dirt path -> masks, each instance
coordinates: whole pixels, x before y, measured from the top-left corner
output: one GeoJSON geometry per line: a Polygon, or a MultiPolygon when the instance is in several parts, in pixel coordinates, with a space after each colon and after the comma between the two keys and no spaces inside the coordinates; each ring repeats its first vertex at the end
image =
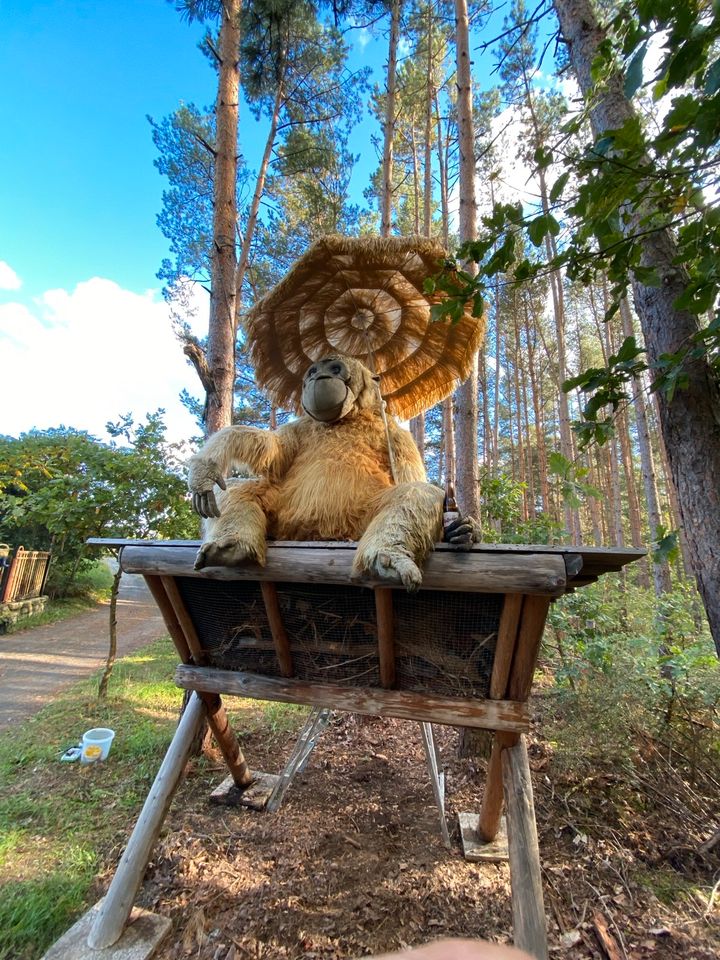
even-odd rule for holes
{"type": "MultiPolygon", "coordinates": [[[[103,604],[97,609],[63,621],[0,637],[0,731],[36,713],[45,705],[53,700],[61,690],[98,669],[104,662],[108,645],[108,604],[103,604]]],[[[118,606],[118,657],[124,656],[146,645],[165,633],[164,623],[141,576],[124,574],[121,582],[118,606]]]]}

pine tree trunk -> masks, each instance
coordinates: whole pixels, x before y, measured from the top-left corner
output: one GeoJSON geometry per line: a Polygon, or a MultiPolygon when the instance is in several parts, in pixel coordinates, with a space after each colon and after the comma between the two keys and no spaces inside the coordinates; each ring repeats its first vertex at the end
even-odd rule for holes
{"type": "Polygon", "coordinates": [[[392,221],[393,169],[393,145],[395,130],[395,107],[397,76],[397,50],[399,35],[401,0],[393,0],[391,8],[391,19],[386,82],[386,105],[384,127],[384,138],[382,170],[381,221],[381,236],[386,237],[390,236],[392,221]]]}
{"type": "Polygon", "coordinates": [[[239,57],[241,0],[228,0],[221,8],[221,23],[219,43],[219,74],[216,107],[216,148],[213,192],[213,239],[211,263],[211,297],[207,352],[207,361],[212,381],[212,389],[207,397],[205,431],[209,435],[232,423],[235,370],[235,342],[236,238],[237,207],[236,200],[239,81],[239,57]]]}
{"type": "Polygon", "coordinates": [[[541,383],[537,376],[535,345],[532,337],[527,298],[525,293],[523,297],[524,313],[524,321],[528,354],[528,366],[535,423],[535,434],[541,499],[543,512],[551,514],[551,506],[548,479],[548,466],[542,409],[541,383]]]}
{"type": "MultiPolygon", "coordinates": [[[[475,191],[475,168],[471,70],[467,0],[455,0],[457,77],[457,98],[459,141],[459,238],[461,242],[475,238],[477,213],[475,191]]],[[[456,498],[461,514],[477,517],[479,513],[479,479],[477,441],[478,425],[478,364],[475,356],[472,370],[467,380],[457,388],[455,395],[456,498]]],[[[471,272],[474,263],[465,267],[471,272]]]]}
{"type": "MultiPolygon", "coordinates": [[[[255,231],[259,209],[264,190],[267,173],[277,133],[281,108],[284,97],[284,84],[282,76],[278,83],[269,130],[256,182],[236,271],[235,284],[235,295],[236,315],[235,330],[237,331],[238,318],[242,307],[242,289],[249,262],[251,246],[255,231]]],[[[285,68],[284,59],[280,70],[284,73],[285,68]]]]}
{"type": "MultiPolygon", "coordinates": [[[[717,546],[720,541],[720,391],[717,379],[704,356],[684,363],[688,384],[686,388],[676,390],[671,399],[662,393],[658,399],[662,431],[693,567],[717,649],[720,655],[720,553],[717,546]]],[[[660,281],[659,286],[647,286],[634,279],[633,287],[636,310],[641,323],[650,363],[654,366],[664,354],[674,354],[689,342],[698,329],[696,316],[673,306],[688,284],[687,272],[677,263],[677,246],[669,230],[660,230],[641,241],[643,267],[654,270],[660,281]]],[[[554,0],[575,74],[582,92],[589,97],[593,86],[591,66],[605,35],[598,23],[590,0],[554,0]]],[[[623,90],[622,76],[615,74],[607,78],[601,95],[592,99],[591,120],[596,138],[610,129],[617,129],[636,115],[623,90]]],[[[641,216],[647,211],[628,212],[621,227],[629,234],[639,233],[641,216]]]]}

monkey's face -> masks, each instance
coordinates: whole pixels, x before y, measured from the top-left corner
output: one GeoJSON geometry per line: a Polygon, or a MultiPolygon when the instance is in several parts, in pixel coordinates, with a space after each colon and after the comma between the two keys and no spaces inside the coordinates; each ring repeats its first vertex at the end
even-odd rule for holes
{"type": "Polygon", "coordinates": [[[304,376],[301,403],[305,412],[315,420],[330,423],[340,420],[350,412],[355,404],[357,389],[353,389],[352,372],[343,358],[331,356],[313,363],[304,376]]]}

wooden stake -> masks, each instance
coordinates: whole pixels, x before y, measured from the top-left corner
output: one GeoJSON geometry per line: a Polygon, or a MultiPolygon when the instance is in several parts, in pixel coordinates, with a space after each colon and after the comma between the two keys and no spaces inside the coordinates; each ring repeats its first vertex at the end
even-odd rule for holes
{"type": "Polygon", "coordinates": [[[93,926],[88,937],[88,946],[93,949],[104,949],[115,943],[122,934],[153,849],[188,758],[192,742],[204,720],[205,706],[200,697],[195,695],[190,698],[152,786],[93,926]]]}
{"type": "Polygon", "coordinates": [[[514,746],[502,750],[503,780],[506,804],[513,914],[514,942],[517,947],[525,950],[538,960],[548,960],[546,924],[544,909],[539,852],[530,771],[525,741],[522,736],[514,746]]]}

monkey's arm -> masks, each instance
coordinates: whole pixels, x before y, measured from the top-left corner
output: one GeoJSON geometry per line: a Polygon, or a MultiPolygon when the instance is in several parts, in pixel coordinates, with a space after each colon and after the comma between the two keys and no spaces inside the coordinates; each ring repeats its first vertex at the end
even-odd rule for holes
{"type": "Polygon", "coordinates": [[[421,482],[426,481],[426,471],[421,457],[412,435],[406,430],[402,429],[390,420],[390,434],[395,464],[396,482],[399,484],[409,482],[421,482]]]}
{"type": "Polygon", "coordinates": [[[220,516],[213,489],[215,484],[225,490],[225,478],[234,467],[247,466],[256,474],[264,476],[280,476],[286,471],[294,455],[295,447],[295,433],[291,424],[274,431],[240,425],[225,428],[212,435],[198,453],[189,460],[188,484],[194,510],[205,518],[220,516]]]}

